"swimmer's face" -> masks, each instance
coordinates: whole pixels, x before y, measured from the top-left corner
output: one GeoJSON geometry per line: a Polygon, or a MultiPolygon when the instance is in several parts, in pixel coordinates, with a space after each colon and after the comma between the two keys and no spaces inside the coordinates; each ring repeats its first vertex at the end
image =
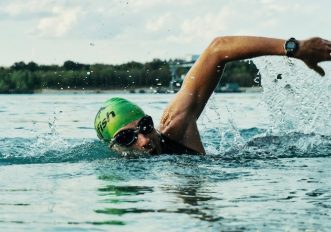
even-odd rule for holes
{"type": "Polygon", "coordinates": [[[142,118],[134,121],[125,126],[120,129],[115,133],[114,137],[121,142],[128,144],[126,145],[121,144],[115,141],[114,144],[113,149],[121,153],[136,153],[161,154],[161,142],[160,137],[158,133],[155,129],[151,119],[148,115],[142,118]]]}

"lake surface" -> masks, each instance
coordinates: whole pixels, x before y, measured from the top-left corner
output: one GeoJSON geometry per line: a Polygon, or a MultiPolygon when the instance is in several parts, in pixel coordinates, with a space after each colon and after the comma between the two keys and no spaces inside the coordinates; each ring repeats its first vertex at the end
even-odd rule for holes
{"type": "MultiPolygon", "coordinates": [[[[97,140],[93,127],[94,116],[103,101],[115,95],[109,94],[51,94],[47,95],[0,95],[0,231],[331,231],[330,215],[331,203],[331,143],[330,130],[323,117],[307,121],[314,112],[313,107],[304,109],[308,112],[306,118],[298,118],[291,110],[285,111],[284,104],[268,102],[266,94],[214,94],[198,122],[202,137],[207,152],[206,156],[169,155],[134,157],[123,157],[108,150],[106,145],[97,140]],[[324,132],[318,127],[324,123],[324,132]]],[[[161,116],[162,110],[173,95],[126,94],[120,95],[137,103],[158,122],[161,116]]]]}

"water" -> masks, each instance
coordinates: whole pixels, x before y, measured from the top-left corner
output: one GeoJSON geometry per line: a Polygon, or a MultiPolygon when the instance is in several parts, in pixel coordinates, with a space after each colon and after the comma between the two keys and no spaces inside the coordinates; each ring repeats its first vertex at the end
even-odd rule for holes
{"type": "MultiPolygon", "coordinates": [[[[0,95],[0,195],[0,231],[236,231],[330,231],[331,187],[331,175],[329,171],[331,164],[330,97],[330,81],[323,79],[324,85],[311,83],[312,92],[300,89],[303,84],[296,80],[296,94],[288,93],[287,80],[274,82],[272,71],[261,59],[262,66],[267,68],[270,77],[264,85],[266,91],[262,94],[214,94],[198,123],[207,152],[206,156],[169,155],[126,158],[109,151],[106,146],[97,140],[93,127],[94,116],[102,102],[114,94],[17,95],[0,95]],[[320,97],[310,97],[316,94],[314,87],[319,88],[320,97]]],[[[120,95],[136,102],[158,121],[170,95],[120,95]]]]}

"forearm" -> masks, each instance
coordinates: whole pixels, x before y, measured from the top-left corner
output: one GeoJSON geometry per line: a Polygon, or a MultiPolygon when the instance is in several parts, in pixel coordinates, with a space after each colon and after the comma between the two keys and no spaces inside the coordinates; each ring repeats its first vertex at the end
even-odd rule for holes
{"type": "Polygon", "coordinates": [[[268,38],[264,37],[242,36],[227,36],[214,39],[207,49],[206,52],[210,53],[216,56],[219,64],[224,64],[230,61],[245,59],[261,56],[268,55],[285,55],[284,44],[285,40],[280,39],[268,38]]]}
{"type": "MultiPolygon", "coordinates": [[[[217,37],[208,47],[203,54],[204,54],[217,60],[218,65],[224,65],[230,61],[245,59],[267,55],[287,55],[284,48],[285,40],[264,37],[242,36],[225,36],[223,37],[217,37]]],[[[316,37],[305,40],[300,40],[298,50],[294,53],[294,57],[302,61],[310,68],[314,70],[322,76],[326,75],[324,71],[317,63],[331,60],[331,41],[316,37]]]]}

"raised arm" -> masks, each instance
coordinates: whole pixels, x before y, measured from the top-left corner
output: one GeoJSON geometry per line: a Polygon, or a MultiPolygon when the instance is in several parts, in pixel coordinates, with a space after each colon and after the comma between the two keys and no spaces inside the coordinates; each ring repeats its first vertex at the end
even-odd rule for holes
{"type": "Polygon", "coordinates": [[[238,60],[265,55],[284,55],[284,50],[283,46],[285,40],[256,37],[238,36],[230,37],[219,37],[213,40],[209,46],[204,51],[185,77],[182,87],[173,102],[173,104],[186,105],[187,108],[197,119],[201,113],[210,96],[218,84],[220,77],[219,72],[223,72],[225,64],[230,61],[238,60]]]}
{"type": "MultiPolygon", "coordinates": [[[[284,44],[286,40],[262,37],[242,36],[228,36],[226,37],[219,37],[213,40],[210,45],[206,48],[199,58],[187,74],[180,90],[168,107],[175,109],[177,108],[194,115],[197,120],[209,98],[219,81],[219,76],[216,72],[222,72],[226,63],[230,61],[238,60],[267,55],[285,55],[284,44]]],[[[314,70],[323,76],[325,71],[316,63],[323,61],[331,60],[330,51],[331,53],[331,42],[318,38],[299,41],[299,50],[295,53],[294,57],[300,59],[306,63],[308,67],[314,70]]]]}
{"type": "MultiPolygon", "coordinates": [[[[194,136],[199,137],[198,135],[193,135],[198,133],[196,122],[219,81],[220,75],[217,75],[218,72],[223,72],[224,67],[227,62],[231,61],[244,59],[267,55],[286,55],[284,47],[285,40],[279,39],[261,37],[243,36],[228,36],[224,37],[219,37],[213,40],[207,48],[203,52],[187,74],[180,90],[167,107],[161,119],[160,129],[177,139],[181,139],[194,136]]],[[[307,66],[314,70],[323,76],[324,72],[322,68],[316,64],[322,61],[331,60],[330,51],[331,53],[331,42],[320,38],[313,38],[311,39],[299,41],[299,49],[295,52],[294,57],[306,62],[307,66]]],[[[187,144],[188,140],[183,142],[187,144]]]]}

